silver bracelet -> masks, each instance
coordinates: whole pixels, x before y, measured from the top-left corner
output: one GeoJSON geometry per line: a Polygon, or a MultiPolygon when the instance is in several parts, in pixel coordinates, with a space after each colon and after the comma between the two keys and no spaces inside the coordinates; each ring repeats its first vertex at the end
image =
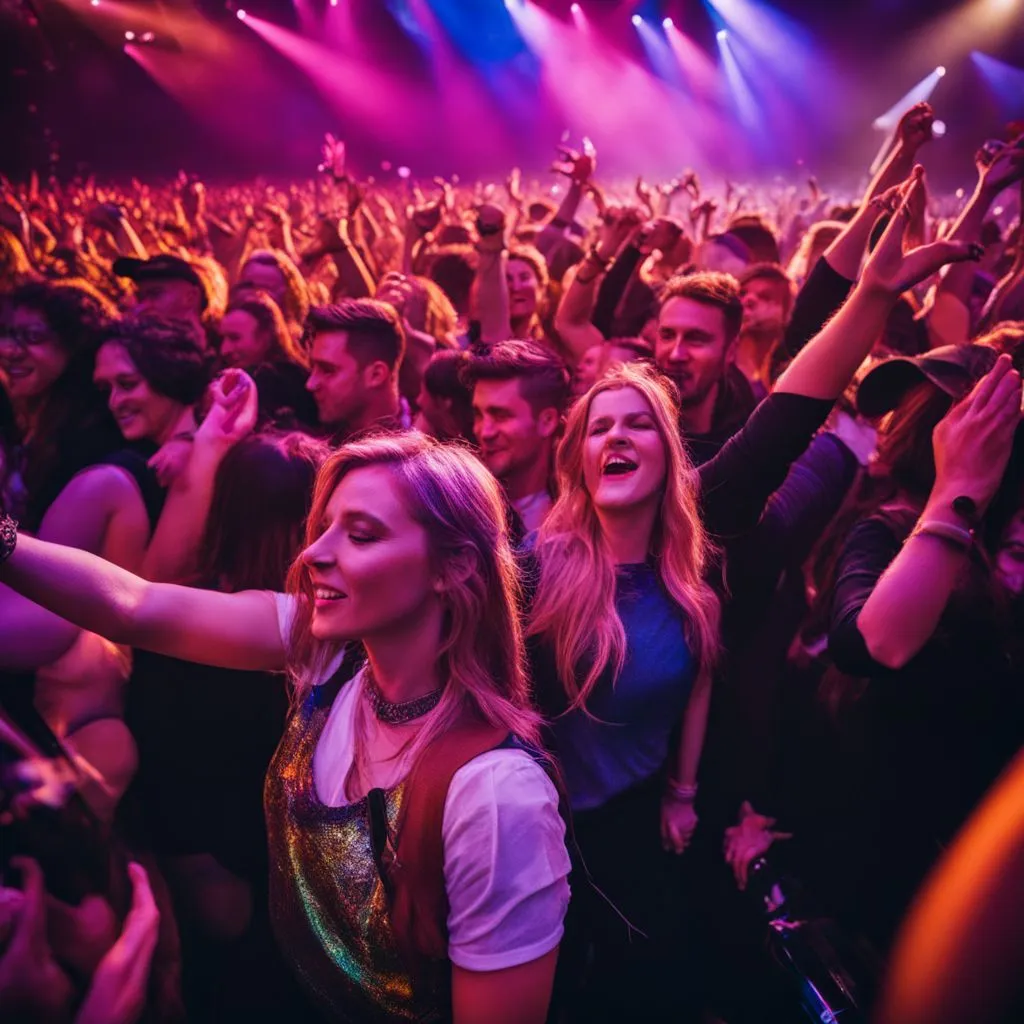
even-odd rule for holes
{"type": "Polygon", "coordinates": [[[950,543],[964,552],[968,551],[974,546],[974,532],[966,528],[938,520],[928,520],[917,524],[907,540],[919,535],[933,536],[950,543]]]}

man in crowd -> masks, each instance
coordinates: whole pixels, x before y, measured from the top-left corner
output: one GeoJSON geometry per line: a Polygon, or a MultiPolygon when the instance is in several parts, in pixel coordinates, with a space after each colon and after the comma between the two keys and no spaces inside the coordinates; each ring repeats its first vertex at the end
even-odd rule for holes
{"type": "Polygon", "coordinates": [[[709,460],[743,426],[756,404],[754,393],[748,380],[735,364],[735,349],[743,318],[743,309],[737,280],[728,274],[705,272],[674,278],[664,289],[659,316],[655,360],[658,367],[673,380],[679,390],[681,406],[680,426],[694,462],[699,465],[709,460]]]}
{"type": "Polygon", "coordinates": [[[405,349],[405,335],[399,316],[389,304],[370,299],[349,299],[333,305],[314,307],[307,317],[304,340],[310,355],[310,374],[307,385],[316,403],[320,423],[339,444],[369,429],[408,429],[411,422],[408,408],[399,396],[399,372],[405,349]]]}
{"type": "Polygon", "coordinates": [[[116,275],[133,281],[135,285],[135,310],[141,313],[149,312],[194,324],[200,337],[206,340],[203,318],[209,302],[205,284],[196,269],[187,261],[168,254],[160,254],[145,260],[124,256],[115,262],[113,268],[116,275]]]}
{"type": "Polygon", "coordinates": [[[564,414],[570,398],[570,374],[564,363],[548,349],[532,341],[518,340],[498,343],[471,357],[463,372],[464,380],[472,392],[474,431],[484,463],[505,489],[508,498],[521,518],[527,533],[539,528],[552,504],[554,495],[553,474],[554,452],[564,414]]]}

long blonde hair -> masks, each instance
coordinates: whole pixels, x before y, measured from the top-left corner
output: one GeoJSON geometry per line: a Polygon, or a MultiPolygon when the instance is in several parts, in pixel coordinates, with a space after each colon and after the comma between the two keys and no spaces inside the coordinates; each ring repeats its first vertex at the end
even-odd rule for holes
{"type": "Polygon", "coordinates": [[[564,436],[555,460],[560,495],[540,530],[536,550],[539,566],[539,580],[527,632],[553,644],[559,678],[572,708],[583,708],[604,670],[610,666],[614,683],[624,666],[627,642],[624,627],[615,607],[616,569],[592,500],[584,481],[583,458],[590,408],[595,397],[605,391],[634,388],[649,404],[666,452],[666,477],[650,547],[660,582],[683,614],[683,632],[698,664],[698,679],[709,677],[719,654],[720,603],[704,577],[713,548],[700,519],[694,471],[678,433],[678,400],[672,383],[647,364],[631,363],[618,368],[599,381],[569,412],[564,436]]]}
{"type": "MultiPolygon", "coordinates": [[[[412,518],[427,530],[434,570],[444,579],[445,625],[438,665],[445,690],[431,723],[431,734],[446,729],[466,710],[533,743],[539,742],[539,716],[531,709],[526,677],[523,638],[518,614],[519,584],[516,564],[507,536],[504,507],[497,482],[467,447],[442,443],[418,433],[380,435],[344,445],[328,459],[318,475],[306,529],[306,547],[321,535],[327,505],[342,479],[354,470],[371,466],[387,466],[395,476],[412,518]]],[[[290,568],[287,589],[300,600],[290,644],[291,674],[297,699],[303,698],[341,646],[317,642],[311,634],[312,588],[308,567],[300,556],[290,568]]]]}

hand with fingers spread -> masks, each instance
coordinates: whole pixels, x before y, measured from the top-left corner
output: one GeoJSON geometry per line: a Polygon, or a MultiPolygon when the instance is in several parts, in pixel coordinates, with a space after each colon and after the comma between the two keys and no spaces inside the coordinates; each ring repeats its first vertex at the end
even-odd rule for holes
{"type": "Polygon", "coordinates": [[[744,892],[749,880],[749,868],[757,859],[765,854],[775,842],[792,838],[791,834],[774,830],[775,819],[758,814],[749,802],[744,801],[741,807],[738,823],[726,829],[723,850],[726,862],[732,867],[738,888],[744,892]]]}
{"type": "Polygon", "coordinates": [[[1020,374],[1014,369],[1011,357],[1003,353],[989,373],[979,381],[969,395],[950,410],[933,432],[936,478],[933,493],[955,498],[966,497],[973,501],[979,514],[984,512],[998,489],[1010,458],[1015,434],[1022,417],[1022,387],[1020,374]]]}
{"type": "Polygon", "coordinates": [[[584,185],[590,181],[596,169],[596,154],[592,147],[588,147],[586,152],[580,153],[570,148],[560,147],[560,159],[552,164],[552,170],[568,177],[574,185],[584,185]]]}
{"type": "Polygon", "coordinates": [[[923,281],[949,263],[980,259],[983,251],[978,244],[944,240],[918,246],[915,236],[921,232],[920,222],[927,200],[923,168],[916,167],[910,179],[898,190],[891,190],[872,201],[878,210],[891,212],[891,220],[864,268],[861,286],[870,291],[886,294],[894,298],[923,281]]]}

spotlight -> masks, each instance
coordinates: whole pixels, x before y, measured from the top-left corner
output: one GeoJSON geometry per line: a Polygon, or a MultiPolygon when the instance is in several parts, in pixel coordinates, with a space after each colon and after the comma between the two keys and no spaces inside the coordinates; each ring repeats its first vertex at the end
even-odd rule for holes
{"type": "Polygon", "coordinates": [[[571,12],[575,15],[580,13],[581,8],[579,3],[573,2],[570,8],[571,12]]]}
{"type": "Polygon", "coordinates": [[[720,29],[716,34],[717,39],[721,42],[725,41],[728,37],[728,32],[724,29],[720,29]]]}
{"type": "Polygon", "coordinates": [[[100,3],[100,0],[90,0],[91,6],[96,7],[98,7],[100,3]]]}
{"type": "Polygon", "coordinates": [[[662,25],[665,30],[673,28],[673,20],[670,16],[663,19],[662,25]]]}
{"type": "Polygon", "coordinates": [[[936,75],[939,77],[945,76],[946,72],[946,68],[943,66],[938,66],[935,70],[936,75]]]}
{"type": "Polygon", "coordinates": [[[330,5],[335,8],[338,4],[338,0],[330,0],[330,5]]]}
{"type": "Polygon", "coordinates": [[[642,23],[642,17],[638,14],[634,14],[631,19],[633,25],[639,27],[642,23]]]}
{"type": "Polygon", "coordinates": [[[935,120],[932,125],[932,132],[934,137],[941,138],[947,133],[947,126],[945,122],[941,120],[935,120]]]}
{"type": "Polygon", "coordinates": [[[135,33],[129,30],[124,33],[125,40],[130,42],[135,40],[135,33]]]}
{"type": "Polygon", "coordinates": [[[247,16],[247,12],[243,9],[238,9],[236,13],[237,18],[244,21],[247,16]]]}
{"type": "Polygon", "coordinates": [[[151,43],[154,41],[155,37],[154,33],[151,31],[146,31],[141,37],[141,41],[144,43],[151,43]]]}
{"type": "Polygon", "coordinates": [[[397,170],[397,174],[401,179],[405,180],[411,178],[411,170],[406,166],[400,166],[397,170]]]}

